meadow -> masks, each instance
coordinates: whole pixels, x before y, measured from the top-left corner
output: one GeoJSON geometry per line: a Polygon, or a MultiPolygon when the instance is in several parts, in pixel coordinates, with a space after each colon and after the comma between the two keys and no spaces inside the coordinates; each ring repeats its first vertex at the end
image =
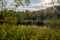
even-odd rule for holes
{"type": "Polygon", "coordinates": [[[21,25],[18,26],[14,25],[10,26],[12,25],[9,26],[9,24],[4,24],[0,26],[0,30],[1,28],[0,33],[0,40],[60,40],[60,29],[55,28],[57,29],[53,28],[41,27],[30,27],[26,26],[22,27],[21,25]]]}

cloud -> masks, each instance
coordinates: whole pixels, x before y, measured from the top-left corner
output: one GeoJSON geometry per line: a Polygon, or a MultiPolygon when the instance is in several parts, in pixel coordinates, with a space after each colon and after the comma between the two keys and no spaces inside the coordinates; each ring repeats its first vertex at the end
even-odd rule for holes
{"type": "MultiPolygon", "coordinates": [[[[43,9],[47,9],[45,8],[55,6],[59,4],[55,1],[57,0],[54,1],[54,5],[51,3],[53,1],[49,0],[30,0],[31,4],[28,6],[26,6],[24,2],[23,4],[24,4],[24,6],[21,6],[21,5],[17,8],[16,9],[18,11],[25,11],[26,10],[35,11],[43,9]]],[[[14,3],[13,0],[8,0],[10,1],[7,0],[7,2],[8,2],[6,6],[7,6],[8,9],[15,9],[15,1],[14,3]]],[[[23,2],[25,1],[23,0],[23,2]]]]}
{"type": "Polygon", "coordinates": [[[19,11],[23,10],[21,11],[26,10],[35,11],[43,9],[47,9],[45,8],[55,6],[59,4],[55,2],[57,1],[54,1],[54,5],[51,3],[53,1],[49,0],[30,0],[31,4],[32,5],[27,6],[23,6],[25,7],[21,6],[16,9],[19,11]]]}

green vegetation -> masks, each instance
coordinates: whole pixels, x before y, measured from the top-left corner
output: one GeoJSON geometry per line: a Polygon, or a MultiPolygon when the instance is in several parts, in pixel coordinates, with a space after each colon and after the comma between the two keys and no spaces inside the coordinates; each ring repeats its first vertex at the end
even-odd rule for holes
{"type": "MultiPolygon", "coordinates": [[[[14,0],[15,4],[16,2],[15,8],[12,9],[14,10],[9,10],[6,8],[6,4],[7,2],[6,1],[8,0],[0,0],[1,4],[0,17],[0,40],[60,40],[60,6],[55,7],[57,6],[49,8],[48,8],[44,10],[34,11],[31,12],[27,10],[25,11],[20,11],[22,12],[18,11],[19,12],[13,11],[16,10],[17,7],[21,5],[23,5],[24,6],[22,2],[24,0],[14,0]]],[[[30,4],[30,0],[25,0],[25,4],[28,6],[30,4]]]]}
{"type": "Polygon", "coordinates": [[[2,24],[6,23],[12,25],[10,24],[15,25],[22,25],[20,24],[25,25],[31,25],[44,26],[49,26],[47,27],[51,26],[53,28],[60,28],[60,11],[59,13],[60,9],[59,8],[60,6],[57,7],[49,8],[48,8],[45,10],[37,11],[33,11],[31,12],[27,10],[24,12],[25,11],[17,12],[16,12],[12,10],[6,10],[8,9],[1,11],[0,12],[0,24],[2,24]]]}
{"type": "Polygon", "coordinates": [[[28,27],[26,26],[24,27],[12,25],[12,26],[8,24],[4,24],[0,26],[0,30],[1,28],[0,33],[0,40],[60,40],[60,29],[54,29],[46,28],[34,27],[28,27]]]}
{"type": "Polygon", "coordinates": [[[60,7],[56,7],[56,9],[54,8],[47,9],[45,10],[37,11],[33,11],[31,12],[27,10],[24,12],[25,11],[17,12],[16,12],[12,10],[6,10],[0,11],[0,40],[60,40],[60,8],[59,10],[60,7]],[[36,26],[38,27],[33,27],[36,26]],[[51,9],[52,9],[52,10],[51,11],[51,9]],[[58,11],[57,12],[57,10],[58,10],[58,11]]]}

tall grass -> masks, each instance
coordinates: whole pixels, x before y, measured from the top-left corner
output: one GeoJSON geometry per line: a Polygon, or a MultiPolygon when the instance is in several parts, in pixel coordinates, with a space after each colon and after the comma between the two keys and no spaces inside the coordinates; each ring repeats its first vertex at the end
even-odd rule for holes
{"type": "Polygon", "coordinates": [[[7,24],[4,24],[0,26],[0,40],[60,40],[60,29],[55,29],[47,28],[35,27],[25,27],[17,26],[13,25],[11,26],[7,24]]]}

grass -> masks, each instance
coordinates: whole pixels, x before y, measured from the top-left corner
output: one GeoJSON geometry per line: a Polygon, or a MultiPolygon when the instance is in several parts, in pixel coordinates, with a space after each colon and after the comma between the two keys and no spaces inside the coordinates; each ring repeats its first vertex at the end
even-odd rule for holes
{"type": "Polygon", "coordinates": [[[43,27],[30,27],[24,26],[26,27],[18,26],[13,25],[15,26],[3,25],[0,27],[1,28],[0,33],[0,40],[60,40],[60,29],[56,29],[43,27]]]}

